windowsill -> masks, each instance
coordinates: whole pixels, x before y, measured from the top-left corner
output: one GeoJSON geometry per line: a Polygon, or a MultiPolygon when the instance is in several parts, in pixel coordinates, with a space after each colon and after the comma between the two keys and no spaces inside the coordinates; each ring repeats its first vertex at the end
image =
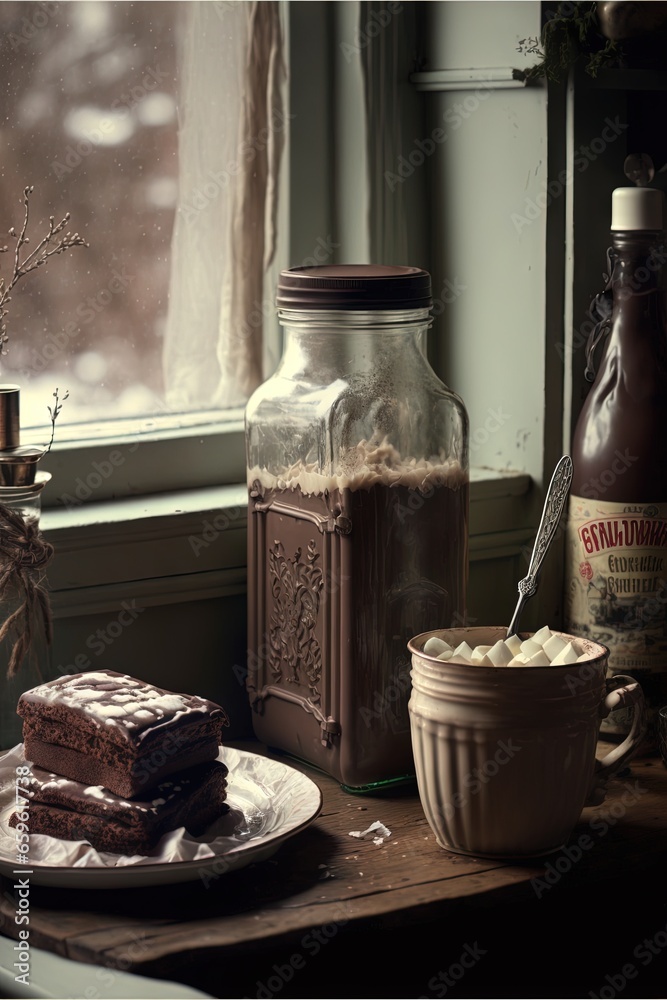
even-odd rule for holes
{"type": "Polygon", "coordinates": [[[48,572],[54,616],[93,613],[114,608],[127,593],[128,584],[132,582],[132,592],[144,605],[170,603],[212,597],[245,590],[247,492],[244,485],[231,485],[84,504],[70,509],[56,508],[42,512],[41,525],[45,538],[54,545],[56,553],[48,572]]]}
{"type": "MultiPolygon", "coordinates": [[[[56,553],[48,573],[55,616],[92,612],[110,607],[126,590],[129,582],[146,603],[168,603],[242,591],[245,587],[247,491],[244,483],[82,504],[69,508],[54,508],[43,511],[41,523],[45,537],[54,545],[56,553]]],[[[528,521],[531,480],[528,474],[477,469],[471,473],[470,554],[471,560],[518,551],[534,533],[528,521]]]]}
{"type": "Polygon", "coordinates": [[[50,508],[42,513],[41,524],[43,531],[55,545],[60,537],[67,539],[72,534],[92,532],[96,534],[112,526],[125,525],[128,532],[138,531],[143,535],[147,525],[158,527],[177,518],[184,524],[194,521],[199,525],[203,516],[241,506],[245,509],[247,501],[247,491],[244,483],[151,495],[121,498],[93,503],[82,503],[76,506],[50,508]]]}
{"type": "MultiPolygon", "coordinates": [[[[43,512],[41,519],[42,529],[53,543],[74,533],[103,530],[103,526],[124,524],[132,532],[131,525],[142,525],[142,532],[148,522],[158,526],[167,519],[179,517],[187,524],[193,519],[200,525],[201,519],[215,513],[246,506],[247,491],[244,483],[190,490],[183,490],[147,496],[134,496],[91,503],[83,502],[74,506],[49,508],[43,512]]],[[[525,473],[508,470],[497,471],[485,468],[473,468],[470,473],[471,503],[479,503],[507,497],[517,497],[525,495],[531,487],[531,477],[525,473]]]]}
{"type": "MultiPolygon", "coordinates": [[[[63,503],[80,511],[89,507],[102,508],[109,500],[114,509],[127,498],[130,502],[127,515],[122,511],[112,520],[122,520],[133,515],[135,499],[172,492],[193,491],[239,482],[245,468],[245,447],[243,411],[231,411],[161,416],[150,418],[68,426],[56,433],[56,443],[41,465],[53,476],[42,494],[42,509],[62,513],[63,503]]],[[[22,443],[34,443],[39,439],[27,430],[22,443]]],[[[88,524],[87,515],[83,513],[81,524],[88,524]]]]}

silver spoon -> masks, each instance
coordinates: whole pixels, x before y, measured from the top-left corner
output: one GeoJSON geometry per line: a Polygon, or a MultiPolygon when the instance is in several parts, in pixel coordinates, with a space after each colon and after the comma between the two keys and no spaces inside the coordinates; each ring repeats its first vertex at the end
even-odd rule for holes
{"type": "Polygon", "coordinates": [[[528,599],[537,592],[537,577],[543,561],[554,536],[564,508],[573,474],[572,459],[568,456],[562,456],[555,469],[546,494],[544,506],[531,557],[527,575],[518,584],[519,598],[506,637],[516,634],[521,613],[528,599]]]}

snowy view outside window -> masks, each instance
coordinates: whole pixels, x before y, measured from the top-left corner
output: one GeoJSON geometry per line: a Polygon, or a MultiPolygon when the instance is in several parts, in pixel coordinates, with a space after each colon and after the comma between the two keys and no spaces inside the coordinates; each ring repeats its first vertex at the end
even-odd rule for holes
{"type": "MultiPolygon", "coordinates": [[[[59,221],[68,210],[71,214],[70,228],[86,237],[90,248],[76,247],[20,280],[13,292],[8,321],[8,354],[0,360],[0,381],[20,384],[23,427],[49,425],[47,409],[55,388],[70,392],[58,424],[163,413],[162,345],[168,300],[171,240],[177,196],[176,49],[184,3],[97,2],[40,3],[10,2],[0,3],[0,243],[13,247],[7,231],[23,222],[22,190],[32,184],[30,233],[32,246],[46,233],[50,214],[59,221]]],[[[8,278],[13,254],[0,254],[0,274],[8,278]]]]}

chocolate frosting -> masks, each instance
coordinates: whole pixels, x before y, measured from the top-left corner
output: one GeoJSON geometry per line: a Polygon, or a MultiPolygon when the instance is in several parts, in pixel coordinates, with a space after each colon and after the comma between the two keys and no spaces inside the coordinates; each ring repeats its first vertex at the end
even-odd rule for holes
{"type": "Polygon", "coordinates": [[[17,712],[24,719],[34,718],[36,713],[42,716],[62,720],[63,711],[99,728],[106,728],[112,740],[136,747],[157,730],[176,721],[181,725],[189,721],[199,723],[206,719],[218,720],[221,726],[228,723],[227,715],[220,706],[199,696],[170,692],[127,675],[108,670],[98,670],[92,672],[67,675],[36,687],[24,693],[19,700],[17,712]]]}
{"type": "Polygon", "coordinates": [[[214,761],[182,772],[162,782],[152,790],[149,797],[131,800],[114,794],[101,785],[89,786],[33,765],[31,774],[25,792],[32,802],[71,810],[84,814],[104,816],[130,826],[160,820],[169,815],[206,781],[215,776],[226,776],[227,768],[221,761],[214,761]]]}

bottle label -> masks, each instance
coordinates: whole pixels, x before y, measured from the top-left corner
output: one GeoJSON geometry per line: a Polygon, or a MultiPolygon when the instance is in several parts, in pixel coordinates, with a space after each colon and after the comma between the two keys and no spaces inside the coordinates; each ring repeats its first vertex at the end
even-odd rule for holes
{"type": "MultiPolygon", "coordinates": [[[[629,674],[641,684],[648,713],[648,745],[655,745],[657,730],[657,710],[667,702],[667,504],[625,504],[586,499],[570,495],[567,533],[565,611],[567,632],[600,641],[609,648],[608,674],[629,674]]],[[[630,731],[633,711],[630,707],[612,712],[600,725],[604,734],[625,735],[630,731]]]]}
{"type": "Polygon", "coordinates": [[[610,648],[609,665],[613,672],[664,671],[667,663],[667,504],[625,504],[586,499],[572,495],[569,501],[567,536],[565,612],[568,632],[601,641],[610,648]]]}

